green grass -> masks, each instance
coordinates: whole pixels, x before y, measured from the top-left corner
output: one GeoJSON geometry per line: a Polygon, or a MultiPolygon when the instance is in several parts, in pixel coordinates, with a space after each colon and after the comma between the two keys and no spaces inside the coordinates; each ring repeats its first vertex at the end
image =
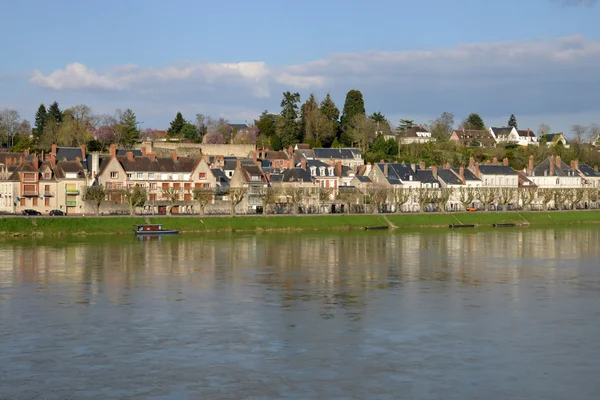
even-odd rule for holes
{"type": "Polygon", "coordinates": [[[600,222],[600,211],[568,211],[566,212],[494,212],[410,214],[360,215],[281,216],[189,217],[182,216],[174,217],[60,217],[50,218],[14,217],[0,218],[0,237],[51,235],[94,235],[98,234],[113,235],[131,234],[134,224],[153,223],[161,223],[165,229],[178,229],[184,232],[250,232],[273,231],[329,230],[362,229],[370,227],[391,225],[400,228],[445,227],[451,224],[473,224],[483,227],[501,223],[515,223],[519,225],[561,225],[600,222]]]}

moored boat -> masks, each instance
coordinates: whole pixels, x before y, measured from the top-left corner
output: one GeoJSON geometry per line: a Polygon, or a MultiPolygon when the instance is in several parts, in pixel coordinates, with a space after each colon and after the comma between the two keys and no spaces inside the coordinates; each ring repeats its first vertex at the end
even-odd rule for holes
{"type": "Polygon", "coordinates": [[[132,232],[138,236],[145,236],[166,235],[179,234],[180,230],[173,230],[163,229],[161,224],[144,224],[140,225],[135,225],[136,229],[132,232]]]}

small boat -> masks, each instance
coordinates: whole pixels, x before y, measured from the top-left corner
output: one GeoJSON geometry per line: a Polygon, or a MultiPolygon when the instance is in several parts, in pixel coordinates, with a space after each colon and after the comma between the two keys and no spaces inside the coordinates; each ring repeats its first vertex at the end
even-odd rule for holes
{"type": "Polygon", "coordinates": [[[168,235],[179,234],[180,230],[169,230],[163,229],[161,224],[144,224],[142,225],[135,225],[136,229],[132,232],[138,236],[149,236],[164,235],[168,235]]]}
{"type": "Polygon", "coordinates": [[[493,227],[514,227],[517,225],[514,223],[500,223],[496,224],[493,224],[493,227]]]}
{"type": "Polygon", "coordinates": [[[383,226],[367,226],[363,228],[366,230],[384,230],[389,229],[389,226],[387,225],[383,226]]]}
{"type": "Polygon", "coordinates": [[[449,228],[473,228],[476,226],[473,224],[453,224],[449,225],[449,228]]]}

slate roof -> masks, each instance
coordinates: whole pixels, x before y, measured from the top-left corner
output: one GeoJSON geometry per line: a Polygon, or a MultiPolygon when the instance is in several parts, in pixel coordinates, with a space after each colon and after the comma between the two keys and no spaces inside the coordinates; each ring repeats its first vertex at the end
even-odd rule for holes
{"type": "Polygon", "coordinates": [[[312,172],[311,168],[316,168],[314,175],[316,177],[334,177],[335,175],[335,167],[332,175],[329,174],[329,169],[330,165],[324,162],[317,160],[308,160],[306,161],[307,167],[307,171],[311,171],[310,173],[312,174],[312,172]],[[326,168],[325,169],[323,175],[321,175],[320,167],[321,168],[322,167],[326,168]]]}
{"type": "Polygon", "coordinates": [[[492,175],[517,175],[517,172],[508,166],[500,165],[493,165],[479,164],[479,170],[481,174],[492,175]]]}
{"type": "Polygon", "coordinates": [[[353,148],[314,148],[313,151],[314,157],[317,159],[362,159],[362,155],[359,149],[353,148]]]}
{"type": "Polygon", "coordinates": [[[600,177],[600,172],[596,171],[590,166],[586,164],[579,164],[578,168],[581,173],[586,177],[600,177]]]}
{"type": "Polygon", "coordinates": [[[529,130],[517,130],[518,133],[520,137],[536,137],[535,133],[533,131],[529,130]]]}
{"type": "Polygon", "coordinates": [[[460,142],[467,145],[473,141],[477,141],[484,146],[493,146],[496,142],[494,138],[491,133],[487,130],[455,130],[452,134],[456,133],[457,137],[458,137],[460,142]]]}
{"type": "MultiPolygon", "coordinates": [[[[560,165],[555,164],[554,169],[554,175],[550,175],[550,158],[548,157],[534,168],[532,174],[534,176],[578,176],[578,174],[565,163],[560,159],[560,165]]],[[[557,161],[555,158],[555,162],[557,161]]]]}
{"type": "MultiPolygon", "coordinates": [[[[402,181],[409,181],[411,176],[413,176],[413,180],[415,181],[419,180],[417,176],[409,164],[393,163],[388,163],[388,174],[387,179],[389,183],[395,185],[402,184],[402,181]]],[[[378,168],[383,172],[384,170],[384,163],[377,163],[378,168]]]]}
{"type": "Polygon", "coordinates": [[[417,180],[422,182],[423,183],[439,183],[438,179],[437,179],[433,176],[433,172],[430,170],[417,170],[416,172],[417,180]]]}
{"type": "Polygon", "coordinates": [[[283,177],[283,182],[300,182],[298,181],[307,182],[312,182],[312,178],[310,173],[308,171],[301,168],[293,168],[284,170],[282,175],[283,177]]]}
{"type": "Polygon", "coordinates": [[[227,177],[222,169],[218,168],[212,168],[211,171],[217,180],[221,181],[222,182],[229,182],[229,178],[227,177]]]}
{"type": "Polygon", "coordinates": [[[297,149],[300,150],[310,150],[310,145],[308,144],[298,143],[296,146],[297,149]]]}
{"type": "Polygon", "coordinates": [[[493,131],[497,138],[503,137],[502,138],[509,136],[513,128],[511,127],[492,127],[491,130],[493,131]]]}
{"type": "Polygon", "coordinates": [[[246,124],[228,124],[231,128],[231,129],[239,131],[249,129],[248,125],[246,124]]]}
{"type": "Polygon", "coordinates": [[[368,176],[364,176],[358,175],[354,177],[359,181],[363,183],[371,183],[372,181],[368,176]]]}
{"type": "Polygon", "coordinates": [[[402,136],[405,137],[431,137],[431,133],[426,129],[422,127],[418,126],[413,126],[405,131],[402,136]],[[427,135],[419,135],[419,133],[424,133],[427,135]]]}
{"type": "Polygon", "coordinates": [[[54,174],[56,179],[65,179],[67,173],[76,173],[78,178],[85,178],[85,173],[82,164],[76,161],[58,161],[54,170],[54,174]]]}
{"type": "MultiPolygon", "coordinates": [[[[464,172],[465,180],[468,181],[480,181],[481,179],[476,176],[472,171],[466,168],[464,168],[464,172]]],[[[460,176],[460,169],[458,168],[453,168],[452,170],[459,176],[460,176]]]]}
{"type": "Polygon", "coordinates": [[[534,188],[538,186],[534,183],[534,182],[527,178],[527,176],[522,171],[518,171],[518,186],[521,187],[530,187],[534,188]]]}
{"type": "Polygon", "coordinates": [[[457,185],[461,185],[463,183],[462,182],[461,178],[450,169],[439,169],[438,172],[438,177],[447,184],[457,185]]]}
{"type": "Polygon", "coordinates": [[[119,156],[126,156],[128,152],[132,152],[135,157],[139,157],[143,156],[142,152],[141,150],[133,149],[117,149],[116,151],[116,155],[119,156]]]}
{"type": "Polygon", "coordinates": [[[557,142],[562,136],[564,140],[567,145],[569,143],[562,133],[553,133],[551,134],[547,134],[545,135],[547,143],[548,142],[557,142]]]}

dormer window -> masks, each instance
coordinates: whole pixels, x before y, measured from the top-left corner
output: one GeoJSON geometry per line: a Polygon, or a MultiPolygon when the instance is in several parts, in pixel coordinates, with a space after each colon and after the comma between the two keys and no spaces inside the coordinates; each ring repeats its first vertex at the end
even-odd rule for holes
{"type": "Polygon", "coordinates": [[[328,170],[328,172],[329,176],[333,176],[334,174],[334,169],[333,167],[329,167],[328,170]]]}
{"type": "Polygon", "coordinates": [[[316,175],[316,167],[310,167],[311,175],[314,176],[316,175]]]}
{"type": "Polygon", "coordinates": [[[320,166],[319,171],[320,176],[324,176],[325,174],[325,167],[321,167],[320,166]]]}

